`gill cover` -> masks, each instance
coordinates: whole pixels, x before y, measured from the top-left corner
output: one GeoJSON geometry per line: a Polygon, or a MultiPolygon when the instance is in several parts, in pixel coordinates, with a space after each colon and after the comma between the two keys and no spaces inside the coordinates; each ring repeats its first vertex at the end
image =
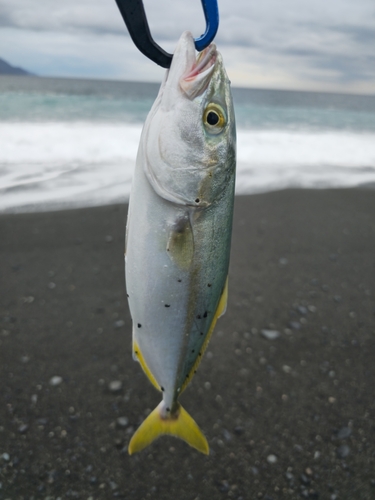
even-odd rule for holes
{"type": "Polygon", "coordinates": [[[230,93],[230,83],[226,74],[221,56],[216,50],[216,46],[212,44],[196,58],[193,36],[185,31],[179,40],[170,69],[167,73],[156,101],[145,124],[142,143],[142,153],[144,160],[144,171],[152,187],[159,196],[176,204],[201,208],[205,208],[218,198],[228,183],[227,167],[233,154],[233,146],[232,142],[234,118],[230,93]],[[214,113],[219,117],[219,123],[211,125],[210,120],[214,113]]]}

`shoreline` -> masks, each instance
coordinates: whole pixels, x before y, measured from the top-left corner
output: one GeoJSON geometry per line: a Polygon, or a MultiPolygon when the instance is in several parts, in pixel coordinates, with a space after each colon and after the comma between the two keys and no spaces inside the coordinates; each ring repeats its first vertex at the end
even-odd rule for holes
{"type": "Polygon", "coordinates": [[[37,213],[0,214],[0,257],[1,261],[0,300],[0,481],[4,498],[59,498],[179,498],[183,500],[229,497],[237,499],[326,498],[371,500],[375,494],[374,442],[373,437],[375,404],[371,382],[375,376],[374,307],[375,285],[375,199],[370,189],[324,189],[318,190],[293,189],[236,197],[227,313],[220,319],[196,376],[182,397],[182,404],[201,427],[210,444],[211,454],[205,458],[181,441],[164,436],[142,452],[130,458],[126,450],[131,434],[161,399],[131,357],[131,323],[125,297],[123,257],[126,204],[37,213]],[[118,392],[109,383],[120,380],[118,392]],[[272,341],[269,331],[279,332],[272,341]]]}
{"type": "MultiPolygon", "coordinates": [[[[128,206],[128,199],[124,201],[116,201],[79,205],[80,204],[74,205],[70,202],[64,202],[53,204],[49,203],[39,204],[34,203],[0,210],[0,217],[11,215],[34,214],[38,214],[70,211],[121,206],[128,206]]],[[[235,195],[236,199],[238,198],[267,195],[273,193],[281,193],[287,191],[334,191],[371,190],[375,190],[375,182],[367,182],[355,186],[345,187],[326,187],[316,188],[294,187],[288,187],[281,189],[275,189],[244,194],[240,193],[235,195]]]]}

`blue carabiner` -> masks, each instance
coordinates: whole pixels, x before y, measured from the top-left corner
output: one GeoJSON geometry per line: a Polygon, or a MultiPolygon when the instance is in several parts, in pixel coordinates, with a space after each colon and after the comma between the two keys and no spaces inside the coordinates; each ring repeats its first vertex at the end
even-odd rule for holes
{"type": "MultiPolygon", "coordinates": [[[[150,32],[142,0],[115,0],[134,43],[141,52],[153,61],[159,65],[166,68],[170,67],[173,56],[162,49],[153,39],[150,32]]],[[[195,46],[197,51],[202,51],[211,43],[217,33],[219,22],[219,13],[217,0],[201,0],[206,22],[206,29],[205,33],[195,40],[195,46]]]]}
{"type": "Polygon", "coordinates": [[[217,0],[201,0],[206,22],[206,29],[205,33],[198,38],[195,39],[195,46],[197,51],[201,51],[205,49],[213,40],[216,35],[218,29],[219,23],[219,16],[218,5],[217,0]]]}

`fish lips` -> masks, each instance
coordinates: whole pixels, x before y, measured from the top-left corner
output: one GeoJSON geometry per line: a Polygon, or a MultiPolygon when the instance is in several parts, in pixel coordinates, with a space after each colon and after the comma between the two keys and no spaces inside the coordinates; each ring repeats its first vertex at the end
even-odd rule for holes
{"type": "Polygon", "coordinates": [[[193,99],[202,94],[208,86],[220,58],[214,43],[211,44],[196,56],[195,44],[193,36],[189,31],[185,31],[180,38],[173,56],[172,63],[165,81],[165,86],[169,89],[175,89],[184,93],[188,98],[193,99]]]}

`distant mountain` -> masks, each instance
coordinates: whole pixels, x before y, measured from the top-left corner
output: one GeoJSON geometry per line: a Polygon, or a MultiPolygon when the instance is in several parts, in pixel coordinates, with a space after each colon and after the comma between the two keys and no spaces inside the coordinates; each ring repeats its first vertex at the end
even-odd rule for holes
{"type": "Polygon", "coordinates": [[[0,58],[0,75],[6,75],[4,74],[11,75],[30,75],[33,74],[21,68],[17,67],[15,67],[6,62],[4,59],[0,58]]]}

